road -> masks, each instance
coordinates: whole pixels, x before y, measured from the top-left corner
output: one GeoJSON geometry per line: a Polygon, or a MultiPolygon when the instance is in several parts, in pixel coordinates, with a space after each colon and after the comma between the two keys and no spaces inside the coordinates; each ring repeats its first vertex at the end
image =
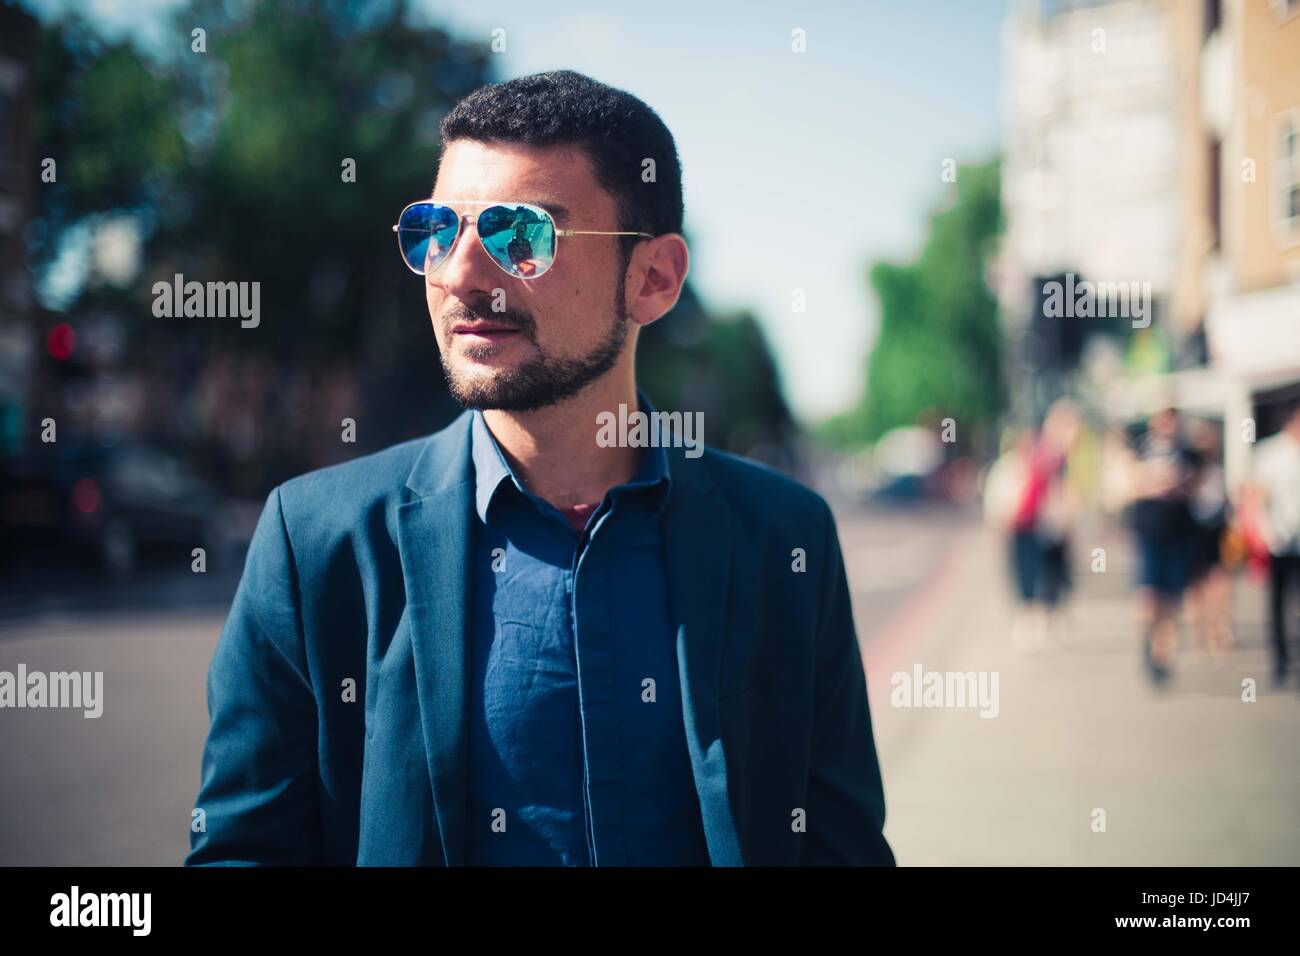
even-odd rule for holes
{"type": "MultiPolygon", "coordinates": [[[[1240,702],[1241,677],[1266,675],[1258,590],[1243,595],[1243,643],[1224,666],[1185,659],[1174,685],[1158,695],[1143,683],[1128,618],[1123,540],[1101,538],[1114,555],[1108,574],[1081,578],[1072,642],[1026,658],[1009,647],[1001,547],[963,510],[840,511],[840,533],[867,670],[888,802],[887,834],[902,864],[1067,864],[1300,863],[1300,784],[1294,752],[1300,709],[1294,691],[1273,692],[1262,679],[1257,703],[1240,702]],[[919,664],[926,670],[998,672],[1000,705],[996,719],[983,719],[973,710],[906,708],[890,705],[891,675],[919,664]],[[1106,811],[1106,831],[1093,832],[1096,809],[1106,811]]],[[[182,580],[152,571],[123,585],[79,587],[76,601],[60,600],[56,584],[11,586],[0,594],[0,669],[104,671],[106,707],[98,720],[67,710],[0,711],[0,865],[175,864],[183,857],[207,722],[204,678],[235,579],[182,580]]]]}

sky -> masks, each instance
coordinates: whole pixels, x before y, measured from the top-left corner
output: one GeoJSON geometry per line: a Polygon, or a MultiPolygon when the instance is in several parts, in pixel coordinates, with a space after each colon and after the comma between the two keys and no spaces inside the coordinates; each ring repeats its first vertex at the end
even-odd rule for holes
{"type": "MultiPolygon", "coordinates": [[[[418,12],[463,38],[489,44],[494,28],[506,30],[497,74],[504,78],[555,68],[574,69],[636,94],[658,112],[675,136],[682,162],[692,281],[711,311],[753,310],[762,324],[781,372],[785,393],[798,417],[809,424],[854,406],[863,392],[868,351],[878,325],[878,303],[866,280],[874,260],[909,261],[924,241],[928,215],[946,195],[941,176],[945,159],[982,162],[998,150],[1000,31],[1006,0],[816,0],[728,3],[687,0],[633,3],[414,0],[418,12]],[[792,50],[794,30],[804,30],[805,52],[792,50]],[[805,311],[795,311],[797,290],[802,290],[805,311]]],[[[160,41],[159,25],[179,0],[28,0],[38,14],[79,7],[111,34],[131,33],[147,43],[160,41]]]]}

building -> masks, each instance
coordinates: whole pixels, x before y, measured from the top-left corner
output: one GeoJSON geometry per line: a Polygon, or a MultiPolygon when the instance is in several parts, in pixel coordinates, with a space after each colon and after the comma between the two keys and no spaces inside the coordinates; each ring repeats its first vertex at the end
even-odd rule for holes
{"type": "MultiPolygon", "coordinates": [[[[1042,319],[1034,290],[1045,278],[1068,272],[1100,282],[1149,281],[1156,305],[1151,329],[1126,337],[1127,367],[1111,365],[1093,396],[1115,422],[1130,421],[1168,403],[1224,423],[1225,468],[1231,486],[1245,478],[1253,436],[1262,437],[1276,427],[1276,403],[1300,395],[1300,0],[1116,0],[1050,3],[1026,1],[1012,4],[1006,24],[1006,154],[1002,181],[1008,228],[998,264],[999,290],[1009,340],[1016,343],[1042,319]],[[1132,361],[1137,343],[1156,361],[1132,361]]],[[[1088,376],[1086,369],[1072,373],[1075,387],[1088,376]]]]}
{"type": "MultiPolygon", "coordinates": [[[[1225,422],[1225,449],[1227,470],[1239,481],[1245,474],[1252,446],[1241,436],[1262,436],[1276,429],[1276,403],[1300,395],[1300,0],[1211,0],[1202,4],[1170,4],[1180,72],[1181,241],[1177,274],[1182,299],[1175,310],[1180,324],[1204,336],[1208,369],[1188,403],[1211,407],[1225,422]]],[[[1191,383],[1181,383],[1180,392],[1189,393],[1191,383]]]]}
{"type": "Polygon", "coordinates": [[[1123,341],[1123,317],[1099,321],[1056,321],[1041,308],[1044,283],[1125,283],[1150,292],[1153,327],[1168,334],[1168,307],[1176,281],[1178,184],[1171,174],[1178,162],[1177,79],[1167,8],[1161,0],[1095,3],[1012,0],[1004,26],[1002,200],[1006,223],[995,280],[1013,367],[1021,369],[1020,381],[1011,382],[1012,406],[1019,418],[1033,420],[1063,390],[1083,350],[1085,331],[1110,331],[1123,341]]]}

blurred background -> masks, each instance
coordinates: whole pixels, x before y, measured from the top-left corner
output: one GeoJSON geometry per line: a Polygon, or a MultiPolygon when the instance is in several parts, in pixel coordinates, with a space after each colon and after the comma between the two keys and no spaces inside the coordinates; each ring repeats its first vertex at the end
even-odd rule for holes
{"type": "Polygon", "coordinates": [[[641,336],[640,381],[658,408],[703,411],[706,441],[781,469],[823,492],[838,515],[885,778],[889,837],[902,864],[1300,864],[1300,706],[1294,677],[1300,594],[1284,607],[1293,668],[1279,675],[1272,616],[1270,510],[1300,494],[1267,482],[1257,460],[1300,396],[1300,1],[1189,0],[765,3],[718,11],[674,0],[647,11],[593,3],[476,5],[380,0],[3,0],[0,29],[0,670],[104,671],[105,713],[0,709],[0,864],[177,864],[184,855],[206,724],[205,674],[264,496],[278,481],[439,429],[460,411],[446,393],[420,284],[398,260],[389,228],[403,205],[429,193],[438,161],[437,122],[458,98],[483,84],[550,68],[574,68],[644,98],[673,130],[683,162],[692,275],[679,307],[641,336]],[[260,282],[260,323],[154,315],[154,285],[190,279],[260,282]],[[891,678],[915,669],[999,675],[999,713],[903,706],[891,678]],[[1186,551],[1190,584],[1152,660],[1138,585],[1151,566],[1186,551]],[[1088,282],[1132,294],[1131,309],[1088,308],[1072,292],[1088,282]],[[1186,525],[1184,538],[1142,525],[1153,500],[1186,525]],[[355,442],[340,441],[342,419],[355,421],[355,442]]]}

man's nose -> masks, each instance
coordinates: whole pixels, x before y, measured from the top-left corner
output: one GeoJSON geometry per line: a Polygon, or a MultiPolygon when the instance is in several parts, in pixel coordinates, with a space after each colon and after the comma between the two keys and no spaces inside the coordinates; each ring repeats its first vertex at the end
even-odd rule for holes
{"type": "Polygon", "coordinates": [[[465,301],[476,294],[490,293],[494,288],[503,285],[502,280],[507,277],[491,261],[480,243],[475,222],[462,220],[460,231],[447,258],[440,267],[429,274],[428,283],[441,288],[448,294],[465,301]]]}

